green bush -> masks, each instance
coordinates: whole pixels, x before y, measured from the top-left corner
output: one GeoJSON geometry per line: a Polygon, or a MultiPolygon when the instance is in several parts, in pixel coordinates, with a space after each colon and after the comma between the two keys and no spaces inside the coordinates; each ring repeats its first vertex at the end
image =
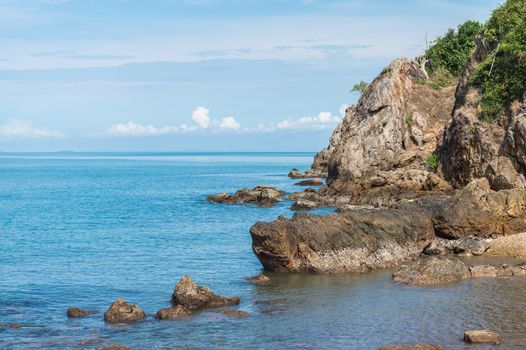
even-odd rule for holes
{"type": "Polygon", "coordinates": [[[468,132],[472,135],[476,135],[478,131],[478,127],[475,125],[470,125],[468,128],[468,132]]]}
{"type": "Polygon", "coordinates": [[[452,77],[458,77],[461,73],[472,52],[476,45],[476,37],[483,28],[482,24],[476,21],[467,21],[457,27],[457,30],[451,29],[443,36],[436,39],[424,54],[424,55],[418,58],[420,60],[427,59],[426,68],[431,78],[437,70],[446,70],[452,77]]]}
{"type": "Polygon", "coordinates": [[[407,125],[411,125],[413,121],[413,120],[412,116],[408,115],[409,116],[406,116],[404,120],[407,125]]]}
{"type": "Polygon", "coordinates": [[[473,83],[481,88],[482,92],[481,107],[481,119],[490,121],[495,119],[504,113],[512,101],[520,98],[526,90],[526,0],[508,0],[504,5],[495,10],[486,24],[482,35],[485,50],[489,53],[482,63],[477,67],[472,78],[473,83]]]}
{"type": "Polygon", "coordinates": [[[433,153],[428,156],[426,160],[426,164],[429,170],[436,171],[439,163],[438,156],[434,151],[433,153]]]}

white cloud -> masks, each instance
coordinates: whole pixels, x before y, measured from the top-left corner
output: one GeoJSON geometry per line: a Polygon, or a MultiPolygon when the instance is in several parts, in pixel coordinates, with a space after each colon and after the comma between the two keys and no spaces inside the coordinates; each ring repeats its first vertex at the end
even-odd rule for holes
{"type": "Polygon", "coordinates": [[[117,124],[110,127],[104,131],[104,134],[111,136],[157,136],[171,134],[176,133],[180,131],[186,131],[189,129],[186,125],[176,126],[166,126],[158,128],[152,125],[143,125],[135,123],[130,121],[126,124],[117,124]]]}
{"type": "Polygon", "coordinates": [[[236,121],[234,117],[229,116],[222,119],[219,125],[220,128],[225,129],[239,130],[241,127],[240,123],[236,121]]]}
{"type": "Polygon", "coordinates": [[[0,126],[0,137],[5,138],[34,138],[57,137],[62,137],[65,135],[60,132],[55,130],[51,130],[46,127],[33,127],[32,122],[14,119],[10,119],[4,124],[0,126]]]}
{"type": "Polygon", "coordinates": [[[330,112],[320,112],[317,117],[304,117],[297,119],[290,119],[284,120],[278,123],[277,126],[278,129],[323,129],[335,126],[340,120],[340,118],[331,114],[330,112]]]}
{"type": "Polygon", "coordinates": [[[205,129],[209,127],[210,122],[210,118],[208,115],[209,111],[206,107],[199,106],[193,111],[192,115],[192,119],[197,123],[200,128],[205,129]]]}

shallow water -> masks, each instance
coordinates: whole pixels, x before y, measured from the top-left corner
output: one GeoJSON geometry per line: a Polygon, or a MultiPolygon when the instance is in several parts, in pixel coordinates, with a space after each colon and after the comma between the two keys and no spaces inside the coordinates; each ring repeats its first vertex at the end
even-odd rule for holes
{"type": "Polygon", "coordinates": [[[0,220],[1,238],[0,273],[0,323],[22,323],[21,330],[0,329],[0,349],[91,349],[117,341],[136,349],[216,349],[234,348],[257,349],[318,349],[323,348],[374,349],[387,344],[412,343],[440,343],[448,349],[485,349],[490,347],[465,346],[462,342],[463,330],[489,328],[503,333],[504,342],[500,349],[526,349],[526,278],[474,280],[435,288],[417,288],[398,285],[391,281],[389,271],[359,275],[331,276],[288,274],[268,274],[274,283],[258,286],[246,283],[243,278],[261,273],[261,266],[251,250],[250,226],[258,220],[273,220],[279,215],[291,216],[290,203],[284,202],[273,208],[208,204],[205,199],[207,194],[263,184],[277,185],[287,191],[298,190],[286,175],[292,167],[307,168],[313,154],[4,154],[0,155],[0,220]],[[151,316],[160,308],[167,307],[173,287],[184,273],[221,294],[242,296],[239,308],[252,314],[246,319],[231,319],[208,310],[188,320],[158,321],[151,316]],[[139,305],[150,315],[145,322],[123,326],[106,325],[102,319],[105,309],[119,296],[139,305]],[[65,314],[69,306],[98,310],[97,314],[80,319],[68,319],[65,314]]]}

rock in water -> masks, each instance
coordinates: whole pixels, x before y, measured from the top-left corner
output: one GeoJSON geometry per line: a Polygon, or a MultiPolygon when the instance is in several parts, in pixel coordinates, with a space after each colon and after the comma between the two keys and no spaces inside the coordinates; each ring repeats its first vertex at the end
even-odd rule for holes
{"type": "Polygon", "coordinates": [[[179,305],[171,308],[165,308],[161,309],[157,312],[155,317],[162,320],[163,319],[177,319],[191,316],[192,315],[191,311],[188,310],[184,307],[179,305]]]}
{"type": "Polygon", "coordinates": [[[439,345],[433,344],[417,344],[415,345],[407,345],[387,346],[382,347],[378,350],[443,350],[443,347],[439,345]]]}
{"type": "Polygon", "coordinates": [[[457,259],[451,259],[440,257],[430,257],[421,259],[401,268],[400,270],[393,275],[393,279],[400,283],[412,285],[431,285],[444,284],[459,281],[464,279],[471,278],[470,270],[463,262],[457,259]]]}
{"type": "Polygon", "coordinates": [[[295,179],[305,178],[305,176],[301,171],[296,168],[294,168],[289,172],[288,177],[295,179]]]}
{"type": "Polygon", "coordinates": [[[104,320],[109,323],[116,323],[133,322],[141,320],[146,316],[145,312],[136,305],[127,303],[123,298],[117,298],[111,305],[104,315],[104,320]]]}
{"type": "Polygon", "coordinates": [[[130,348],[125,346],[121,344],[116,343],[114,344],[106,345],[99,348],[99,350],[130,350],[130,348]]]}
{"type": "Polygon", "coordinates": [[[403,261],[417,257],[434,236],[431,218],[425,215],[417,206],[409,210],[389,209],[365,209],[344,211],[338,214],[324,215],[296,214],[291,220],[282,216],[272,223],[261,222],[257,223],[250,230],[253,242],[253,250],[265,268],[274,271],[333,273],[362,272],[394,266],[403,261]]]}
{"type": "Polygon", "coordinates": [[[468,343],[481,343],[499,345],[502,340],[500,334],[494,331],[488,330],[475,330],[473,331],[466,331],[464,334],[464,341],[468,343]]]}
{"type": "Polygon", "coordinates": [[[222,309],[217,312],[224,315],[226,315],[237,318],[244,318],[249,316],[249,313],[244,311],[229,309],[222,309]]]}
{"type": "Polygon", "coordinates": [[[94,313],[94,311],[83,310],[79,308],[74,307],[70,307],[67,311],[67,316],[71,318],[78,318],[87,316],[94,313]]]}
{"type": "Polygon", "coordinates": [[[267,207],[271,206],[280,201],[283,196],[285,196],[285,192],[271,186],[257,186],[252,189],[245,188],[236,192],[235,194],[231,195],[226,193],[222,193],[215,195],[210,195],[207,197],[208,201],[215,203],[232,204],[254,204],[267,207]]]}
{"type": "Polygon", "coordinates": [[[249,282],[257,284],[261,284],[268,283],[271,281],[270,278],[262,274],[249,278],[245,279],[249,282]]]}
{"type": "Polygon", "coordinates": [[[308,210],[313,210],[318,208],[318,205],[314,202],[308,200],[300,199],[299,199],[291,206],[291,210],[297,211],[308,210]]]}
{"type": "Polygon", "coordinates": [[[323,181],[319,179],[311,179],[309,180],[305,180],[294,184],[297,186],[319,186],[323,185],[323,181]]]}
{"type": "Polygon", "coordinates": [[[237,305],[241,302],[239,297],[224,297],[214,294],[208,287],[199,285],[191,280],[189,276],[185,275],[178,283],[175,288],[171,300],[171,304],[174,306],[182,306],[190,310],[196,310],[206,308],[215,308],[224,306],[237,305]]]}

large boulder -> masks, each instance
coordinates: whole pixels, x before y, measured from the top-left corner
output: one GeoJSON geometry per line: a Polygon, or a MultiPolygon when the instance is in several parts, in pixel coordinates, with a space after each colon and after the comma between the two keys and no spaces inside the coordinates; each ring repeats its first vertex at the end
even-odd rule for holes
{"type": "Polygon", "coordinates": [[[234,194],[222,193],[215,195],[210,195],[207,197],[208,201],[215,203],[232,204],[255,204],[260,206],[269,207],[280,201],[283,196],[285,196],[285,192],[272,186],[257,186],[252,189],[245,188],[238,191],[234,194]]]}
{"type": "Polygon", "coordinates": [[[345,211],[341,213],[321,216],[305,214],[297,214],[291,219],[281,217],[272,223],[262,222],[256,223],[250,230],[253,242],[253,250],[266,269],[277,271],[306,271],[324,273],[362,272],[394,266],[401,262],[418,256],[422,250],[434,237],[432,221],[423,211],[416,207],[409,210],[393,209],[366,209],[345,211]]]}
{"type": "Polygon", "coordinates": [[[104,320],[109,323],[118,323],[135,322],[144,319],[146,316],[145,312],[138,306],[127,302],[122,298],[117,298],[111,305],[104,315],[104,320]]]}
{"type": "Polygon", "coordinates": [[[214,294],[211,289],[205,286],[201,286],[191,280],[189,276],[185,275],[177,284],[172,295],[171,302],[173,307],[181,306],[189,310],[197,310],[205,308],[215,308],[224,306],[237,305],[241,302],[239,297],[224,297],[214,294]]]}

